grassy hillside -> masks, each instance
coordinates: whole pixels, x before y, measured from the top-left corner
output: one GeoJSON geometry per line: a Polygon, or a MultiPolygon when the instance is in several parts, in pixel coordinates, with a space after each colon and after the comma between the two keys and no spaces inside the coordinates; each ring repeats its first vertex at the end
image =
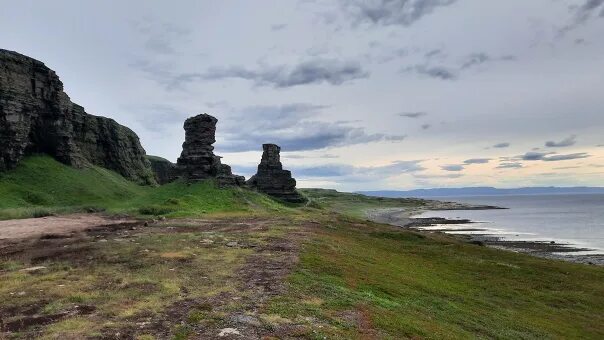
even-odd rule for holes
{"type": "Polygon", "coordinates": [[[457,339],[481,338],[520,339],[602,339],[604,335],[604,272],[602,268],[536,258],[520,254],[467,244],[445,235],[416,233],[386,226],[337,217],[323,221],[323,228],[315,231],[313,239],[307,243],[302,252],[298,269],[289,277],[289,292],[272,301],[266,312],[279,315],[284,319],[309,318],[323,321],[319,334],[329,338],[364,338],[457,339]]]}
{"type": "Polygon", "coordinates": [[[300,189],[300,191],[312,201],[315,206],[319,206],[339,213],[360,218],[366,217],[364,213],[367,209],[385,208],[414,208],[423,206],[426,202],[422,199],[408,198],[387,198],[366,196],[360,194],[340,192],[328,189],[300,189]]]}
{"type": "Polygon", "coordinates": [[[92,167],[85,169],[76,169],[62,164],[47,156],[33,156],[24,160],[16,169],[0,175],[0,219],[43,216],[53,213],[106,210],[117,213],[123,212],[146,215],[185,216],[196,216],[211,212],[249,211],[267,209],[282,209],[281,205],[263,195],[250,191],[237,188],[218,189],[213,181],[206,181],[189,185],[183,182],[176,182],[159,187],[140,186],[109,170],[98,167],[92,167]]]}

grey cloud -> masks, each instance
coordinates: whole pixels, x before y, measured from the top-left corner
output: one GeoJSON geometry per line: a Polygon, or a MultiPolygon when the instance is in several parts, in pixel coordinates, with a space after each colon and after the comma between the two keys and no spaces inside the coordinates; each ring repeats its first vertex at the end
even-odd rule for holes
{"type": "Polygon", "coordinates": [[[397,114],[402,117],[413,118],[417,118],[422,117],[427,115],[427,113],[425,112],[405,112],[397,114]]]}
{"type": "Polygon", "coordinates": [[[154,54],[162,54],[166,55],[175,54],[176,50],[174,46],[175,42],[188,37],[192,32],[190,29],[169,23],[163,23],[151,18],[145,18],[133,23],[134,27],[144,38],[143,46],[148,51],[154,54]]]}
{"type": "Polygon", "coordinates": [[[376,25],[382,25],[386,26],[393,25],[409,26],[440,7],[447,6],[453,4],[457,0],[375,0],[371,1],[361,0],[341,0],[341,4],[345,12],[350,15],[354,24],[368,23],[376,25]]]}
{"type": "Polygon", "coordinates": [[[464,166],[462,165],[445,165],[441,166],[441,168],[442,170],[456,172],[464,170],[464,166]]]}
{"type": "Polygon", "coordinates": [[[271,25],[271,30],[273,31],[277,31],[282,30],[287,27],[287,24],[273,24],[275,25],[271,25]]]}
{"type": "Polygon", "coordinates": [[[590,157],[590,155],[586,153],[572,153],[574,154],[569,154],[557,155],[549,156],[545,158],[542,159],[545,161],[559,161],[570,160],[586,158],[590,157]]]}
{"type": "Polygon", "coordinates": [[[506,148],[510,146],[511,144],[507,142],[502,142],[504,143],[499,143],[492,146],[494,148],[506,148]]]}
{"type": "Polygon", "coordinates": [[[253,81],[257,86],[271,86],[277,88],[283,88],[301,85],[316,84],[326,83],[332,85],[340,85],[347,82],[358,79],[367,78],[370,74],[363,69],[358,62],[346,61],[341,61],[333,59],[315,59],[298,64],[292,67],[288,66],[264,67],[255,70],[242,67],[212,68],[204,73],[181,74],[175,80],[178,82],[190,82],[197,79],[208,80],[217,80],[231,78],[239,78],[253,81]]]}
{"type": "Polygon", "coordinates": [[[571,146],[576,144],[576,135],[572,135],[572,136],[566,138],[562,140],[557,142],[555,141],[547,141],[544,146],[551,147],[566,147],[571,146]]]}
{"type": "Polygon", "coordinates": [[[528,152],[521,157],[522,160],[533,161],[560,161],[577,159],[586,158],[590,157],[590,155],[586,153],[581,153],[565,154],[559,155],[550,153],[538,152],[528,152]]]}
{"type": "Polygon", "coordinates": [[[521,158],[522,160],[531,161],[543,160],[549,153],[537,152],[528,152],[521,156],[521,158]]]}
{"type": "Polygon", "coordinates": [[[578,27],[583,25],[593,18],[594,14],[599,10],[600,10],[599,14],[596,14],[600,17],[604,17],[604,0],[584,0],[583,4],[578,6],[572,6],[570,9],[572,16],[570,22],[559,30],[559,35],[562,36],[570,31],[575,29],[578,27]]]}
{"type": "Polygon", "coordinates": [[[430,128],[432,126],[429,124],[422,124],[421,127],[423,130],[426,130],[430,128]]]}
{"type": "Polygon", "coordinates": [[[513,61],[517,59],[515,56],[509,55],[504,56],[500,57],[493,57],[485,53],[474,53],[469,55],[468,55],[462,63],[460,68],[465,69],[491,62],[502,61],[513,61]]]}
{"type": "Polygon", "coordinates": [[[523,168],[523,164],[519,162],[504,162],[506,163],[501,163],[496,167],[499,169],[516,169],[523,168]]]}
{"type": "Polygon", "coordinates": [[[468,159],[463,162],[463,163],[468,165],[473,164],[485,164],[490,162],[492,160],[489,158],[475,158],[471,159],[468,159]]]}
{"type": "Polygon", "coordinates": [[[217,145],[221,151],[230,152],[237,152],[257,150],[260,145],[269,142],[279,144],[284,151],[305,151],[365,143],[383,141],[397,142],[403,140],[406,136],[389,135],[381,133],[367,133],[363,127],[356,127],[344,122],[326,122],[314,120],[317,115],[325,106],[305,104],[292,104],[280,106],[259,106],[249,107],[238,112],[232,117],[222,120],[219,133],[224,141],[217,145]],[[246,126],[246,129],[241,129],[241,126],[246,126]]]}
{"type": "Polygon", "coordinates": [[[291,159],[305,159],[314,158],[329,159],[333,159],[340,158],[338,157],[340,156],[331,154],[311,155],[291,154],[286,153],[282,153],[281,157],[291,159]]]}
{"type": "Polygon", "coordinates": [[[439,178],[454,179],[459,178],[464,176],[465,175],[458,173],[454,173],[456,174],[441,174],[437,175],[417,174],[413,174],[413,177],[420,179],[434,179],[439,178]]]}
{"type": "Polygon", "coordinates": [[[598,144],[600,145],[596,145],[596,147],[604,147],[604,144],[598,144]]]}
{"type": "MultiPolygon", "coordinates": [[[[328,164],[313,166],[304,166],[300,167],[292,166],[287,166],[291,169],[294,176],[299,179],[315,179],[336,180],[339,182],[369,182],[383,180],[383,179],[398,176],[404,174],[414,174],[426,170],[421,164],[422,160],[412,160],[410,161],[396,161],[384,166],[364,167],[360,167],[344,164],[328,164]]],[[[252,173],[256,169],[246,167],[234,166],[234,169],[238,171],[245,170],[240,173],[252,173]]]]}
{"type": "Polygon", "coordinates": [[[458,78],[455,72],[445,67],[441,66],[414,65],[416,66],[405,67],[402,71],[408,73],[416,73],[420,75],[443,80],[454,80],[458,78]]]}

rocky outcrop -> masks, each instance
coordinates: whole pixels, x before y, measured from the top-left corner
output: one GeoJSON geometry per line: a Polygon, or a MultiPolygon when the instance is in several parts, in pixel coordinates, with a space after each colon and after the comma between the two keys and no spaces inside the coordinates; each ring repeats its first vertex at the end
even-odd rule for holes
{"type": "Polygon", "coordinates": [[[296,191],[296,181],[292,176],[290,171],[284,170],[280,161],[280,147],[274,144],[263,144],[263,155],[256,174],[249,179],[248,184],[259,191],[287,202],[298,203],[306,202],[306,199],[296,191]]]}
{"type": "Polygon", "coordinates": [[[245,182],[245,177],[233,175],[230,166],[221,163],[221,158],[213,153],[214,148],[217,119],[211,115],[205,114],[201,114],[187,119],[184,124],[185,134],[185,139],[181,155],[177,161],[177,170],[179,174],[190,181],[194,181],[212,178],[216,178],[220,185],[243,185],[245,182]]]}
{"type": "Polygon", "coordinates": [[[114,170],[127,178],[143,184],[151,184],[155,182],[150,166],[138,137],[134,132],[111,119],[87,114],[82,106],[72,103],[63,89],[63,85],[56,73],[39,61],[15,52],[0,49],[0,171],[14,168],[22,158],[29,154],[38,153],[49,154],[62,163],[81,168],[91,164],[114,170]]]}
{"type": "Polygon", "coordinates": [[[166,184],[171,182],[178,178],[179,175],[176,164],[173,163],[166,159],[160,157],[154,156],[146,156],[149,161],[156,180],[159,184],[166,184]]]}

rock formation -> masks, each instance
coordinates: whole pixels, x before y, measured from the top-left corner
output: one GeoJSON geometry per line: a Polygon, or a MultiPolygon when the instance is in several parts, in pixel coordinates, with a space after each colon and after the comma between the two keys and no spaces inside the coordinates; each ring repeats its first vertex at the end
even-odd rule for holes
{"type": "Polygon", "coordinates": [[[202,180],[209,178],[217,178],[219,185],[243,185],[245,182],[245,178],[241,176],[237,176],[232,174],[230,166],[221,163],[220,157],[213,154],[214,147],[212,145],[215,141],[215,135],[217,119],[207,114],[202,114],[187,119],[184,124],[185,134],[185,139],[181,156],[178,158],[176,167],[179,174],[190,181],[202,180]]]}
{"type": "Polygon", "coordinates": [[[151,165],[151,168],[155,176],[155,180],[160,184],[164,184],[169,183],[173,181],[179,177],[179,174],[176,165],[172,163],[168,160],[160,157],[154,156],[147,156],[148,159],[151,165]]]}
{"type": "Polygon", "coordinates": [[[288,202],[297,203],[305,202],[307,200],[296,191],[296,180],[291,176],[291,172],[287,170],[283,170],[282,164],[280,161],[280,147],[274,144],[263,144],[263,155],[256,174],[249,179],[248,185],[255,188],[259,191],[288,202]]]}
{"type": "Polygon", "coordinates": [[[0,171],[14,168],[25,155],[36,153],[46,153],[63,163],[76,167],[83,167],[92,164],[114,170],[127,178],[143,184],[155,183],[150,166],[138,137],[134,132],[111,119],[87,114],[82,106],[72,103],[63,89],[63,85],[58,76],[41,62],[15,52],[0,49],[0,171]]]}

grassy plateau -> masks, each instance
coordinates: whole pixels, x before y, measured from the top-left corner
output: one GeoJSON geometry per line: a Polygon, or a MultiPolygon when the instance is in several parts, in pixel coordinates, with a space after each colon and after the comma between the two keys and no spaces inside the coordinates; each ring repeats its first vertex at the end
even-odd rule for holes
{"type": "Polygon", "coordinates": [[[396,339],[604,339],[604,268],[556,261],[469,244],[440,233],[421,233],[366,221],[362,210],[383,207],[422,208],[422,200],[374,198],[328,190],[307,189],[302,191],[311,201],[306,206],[287,206],[258,193],[242,188],[220,189],[211,181],[189,185],[181,181],[155,188],[138,186],[102,168],[72,169],[44,156],[35,156],[0,177],[0,218],[9,219],[86,211],[132,217],[132,222],[101,227],[71,235],[4,242],[0,237],[0,339],[197,339],[218,338],[396,339]],[[150,223],[142,223],[158,216],[167,218],[150,223]]]}

